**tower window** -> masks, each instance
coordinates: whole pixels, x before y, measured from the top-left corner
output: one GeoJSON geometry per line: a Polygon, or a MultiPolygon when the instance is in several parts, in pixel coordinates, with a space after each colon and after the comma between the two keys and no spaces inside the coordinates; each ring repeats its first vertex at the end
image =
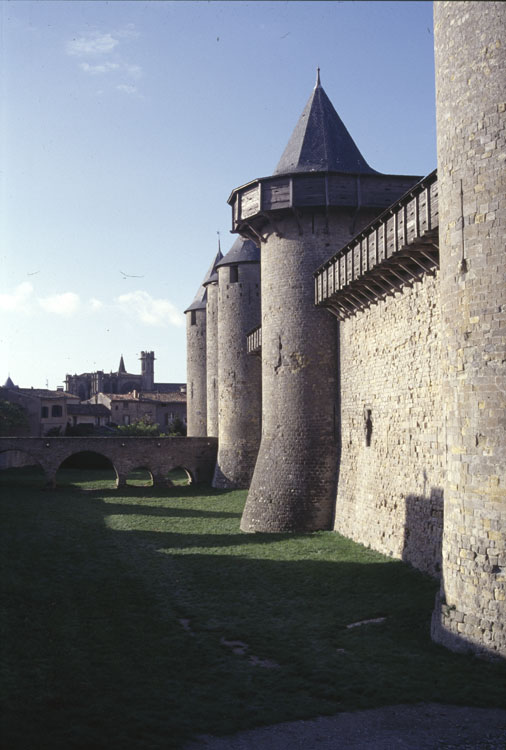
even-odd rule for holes
{"type": "Polygon", "coordinates": [[[191,325],[196,325],[196,312],[195,310],[191,310],[190,313],[190,321],[191,325]]]}
{"type": "Polygon", "coordinates": [[[231,265],[230,267],[229,280],[230,283],[237,283],[239,279],[238,266],[239,265],[231,265]]]}

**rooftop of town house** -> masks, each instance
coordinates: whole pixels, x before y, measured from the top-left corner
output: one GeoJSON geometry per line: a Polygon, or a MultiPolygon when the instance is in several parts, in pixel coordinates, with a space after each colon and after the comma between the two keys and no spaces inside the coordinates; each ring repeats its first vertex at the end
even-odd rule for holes
{"type": "Polygon", "coordinates": [[[143,401],[157,402],[162,403],[186,403],[187,399],[186,392],[182,392],[178,392],[166,393],[141,393],[140,396],[143,401]]]}
{"type": "Polygon", "coordinates": [[[22,394],[47,399],[59,399],[77,402],[79,402],[79,397],[62,390],[38,389],[40,388],[18,388],[17,391],[22,394]]]}
{"type": "Polygon", "coordinates": [[[103,393],[103,395],[111,401],[114,402],[120,402],[165,403],[186,403],[187,397],[185,392],[177,391],[166,393],[156,393],[135,391],[125,394],[103,393]]]}

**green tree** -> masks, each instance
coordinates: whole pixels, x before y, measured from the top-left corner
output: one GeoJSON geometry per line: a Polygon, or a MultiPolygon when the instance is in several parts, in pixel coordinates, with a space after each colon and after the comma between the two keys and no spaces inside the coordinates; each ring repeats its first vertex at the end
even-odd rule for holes
{"type": "Polygon", "coordinates": [[[186,436],[186,426],[182,419],[178,415],[169,423],[169,436],[186,436]]]}
{"type": "Polygon", "coordinates": [[[23,407],[5,400],[0,400],[0,436],[18,436],[29,432],[29,421],[27,412],[23,407]]]}
{"type": "Polygon", "coordinates": [[[128,425],[120,425],[116,428],[121,435],[130,436],[141,436],[151,437],[161,436],[159,425],[152,422],[148,416],[144,416],[128,425]]]}

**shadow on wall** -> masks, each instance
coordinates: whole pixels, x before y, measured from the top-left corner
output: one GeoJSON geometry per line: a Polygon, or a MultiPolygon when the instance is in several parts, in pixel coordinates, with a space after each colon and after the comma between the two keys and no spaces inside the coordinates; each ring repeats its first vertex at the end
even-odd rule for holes
{"type": "Polygon", "coordinates": [[[405,517],[402,559],[418,569],[435,577],[441,578],[442,554],[443,522],[444,492],[442,488],[436,487],[431,489],[429,494],[419,495],[410,494],[406,497],[405,508],[405,517]]]}

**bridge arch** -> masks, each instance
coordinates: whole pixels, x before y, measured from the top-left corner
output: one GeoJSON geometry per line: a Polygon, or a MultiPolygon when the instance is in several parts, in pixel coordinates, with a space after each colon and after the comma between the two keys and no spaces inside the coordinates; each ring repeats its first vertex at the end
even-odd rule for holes
{"type": "Polygon", "coordinates": [[[195,483],[195,470],[180,464],[180,465],[175,466],[168,471],[167,478],[167,484],[170,486],[188,486],[195,483]]]}
{"type": "Polygon", "coordinates": [[[118,486],[119,474],[113,460],[102,452],[86,450],[76,450],[65,457],[57,468],[52,481],[53,486],[60,484],[63,478],[62,472],[74,470],[80,472],[83,481],[92,480],[110,481],[113,489],[118,486]]]}
{"type": "Polygon", "coordinates": [[[126,484],[129,486],[136,486],[138,487],[155,486],[155,477],[152,470],[144,463],[140,465],[132,468],[126,478],[126,484]],[[142,472],[147,473],[148,477],[136,477],[135,474],[142,472]]]}
{"type": "Polygon", "coordinates": [[[0,447],[0,474],[2,474],[2,479],[16,480],[20,475],[20,471],[30,472],[30,479],[36,484],[47,485],[48,477],[45,467],[37,455],[22,447],[0,447]]]}

